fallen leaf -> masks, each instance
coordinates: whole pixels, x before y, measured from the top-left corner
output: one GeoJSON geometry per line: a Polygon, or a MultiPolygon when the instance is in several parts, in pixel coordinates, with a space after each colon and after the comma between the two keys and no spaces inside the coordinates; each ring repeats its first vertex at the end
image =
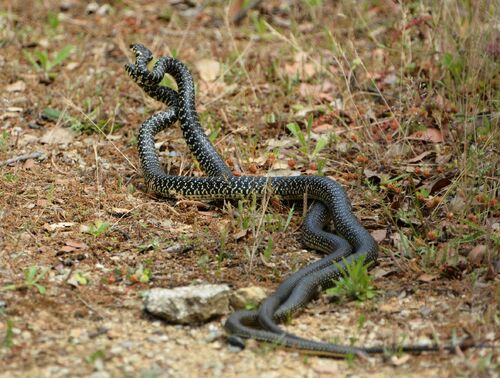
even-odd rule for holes
{"type": "Polygon", "coordinates": [[[422,273],[418,278],[419,281],[424,282],[430,282],[434,280],[439,277],[436,275],[429,274],[427,273],[422,273]]]}
{"type": "Polygon", "coordinates": [[[399,306],[398,306],[393,303],[382,303],[378,308],[379,311],[386,313],[395,313],[399,312],[399,306]]]}
{"type": "Polygon", "coordinates": [[[75,135],[70,129],[66,128],[59,127],[55,127],[50,130],[44,134],[40,140],[41,144],[58,144],[67,145],[73,142],[75,135]]]}
{"type": "Polygon", "coordinates": [[[334,129],[334,126],[330,124],[328,124],[324,123],[326,124],[321,124],[314,127],[313,130],[314,132],[319,133],[323,133],[334,129]]]}
{"type": "Polygon", "coordinates": [[[125,217],[130,215],[132,210],[124,208],[113,207],[111,210],[110,214],[113,216],[118,217],[125,217]]]}
{"type": "Polygon", "coordinates": [[[397,272],[398,271],[394,268],[388,268],[376,267],[370,271],[370,276],[371,276],[375,279],[388,276],[393,274],[397,272]]]}
{"type": "Polygon", "coordinates": [[[429,194],[433,194],[448,186],[452,183],[452,180],[450,178],[446,177],[441,177],[432,183],[430,186],[429,194]]]}
{"type": "Polygon", "coordinates": [[[76,223],[70,222],[61,222],[48,225],[50,224],[46,224],[42,227],[46,230],[49,231],[54,231],[58,229],[62,229],[71,227],[76,223]]]}
{"type": "Polygon", "coordinates": [[[480,244],[471,249],[467,256],[467,258],[472,265],[476,266],[480,265],[482,261],[483,261],[487,251],[487,246],[485,245],[480,244]]]}
{"type": "Polygon", "coordinates": [[[6,86],[6,91],[9,92],[21,92],[25,91],[26,87],[26,83],[20,80],[6,86]]]}
{"type": "Polygon", "coordinates": [[[67,253],[73,252],[75,249],[76,248],[66,245],[62,247],[61,246],[60,251],[67,253]]]}
{"type": "Polygon", "coordinates": [[[242,230],[234,234],[233,233],[233,238],[236,240],[238,240],[246,236],[247,235],[247,231],[246,229],[242,229],[242,230]]]}
{"type": "Polygon", "coordinates": [[[386,239],[387,234],[387,230],[385,228],[383,229],[375,230],[371,232],[372,237],[374,238],[376,242],[380,243],[381,242],[386,239]]]}
{"type": "Polygon", "coordinates": [[[208,59],[202,59],[196,63],[196,67],[199,73],[202,80],[210,82],[216,80],[220,73],[221,67],[220,63],[214,60],[208,59]]]}
{"type": "Polygon", "coordinates": [[[407,163],[414,163],[418,162],[422,160],[426,157],[430,155],[435,153],[435,151],[424,151],[424,152],[416,156],[415,157],[408,160],[407,163]]]}
{"type": "Polygon", "coordinates": [[[88,245],[83,242],[75,240],[69,239],[66,241],[66,245],[70,247],[72,247],[76,249],[87,249],[88,247],[88,245]]]}
{"type": "Polygon", "coordinates": [[[232,20],[236,17],[235,16],[239,14],[243,8],[243,6],[245,2],[244,0],[232,0],[229,6],[228,15],[231,20],[232,20]]]}
{"type": "Polygon", "coordinates": [[[392,365],[396,366],[400,366],[404,364],[409,361],[410,357],[410,355],[409,354],[405,354],[401,356],[393,355],[390,357],[390,361],[392,365]]]}
{"type": "Polygon", "coordinates": [[[430,142],[435,143],[440,143],[444,141],[443,135],[442,134],[440,130],[433,128],[429,128],[424,130],[418,131],[412,134],[407,138],[410,140],[418,140],[430,142]]]}
{"type": "Polygon", "coordinates": [[[48,200],[46,199],[38,199],[36,202],[36,206],[42,208],[43,208],[47,207],[48,203],[48,200]]]}
{"type": "Polygon", "coordinates": [[[303,63],[295,62],[291,64],[285,64],[284,68],[284,72],[290,77],[296,77],[302,80],[307,80],[311,78],[315,75],[316,71],[315,66],[311,63],[303,63]]]}
{"type": "Polygon", "coordinates": [[[35,161],[33,159],[29,159],[24,162],[23,167],[25,169],[33,169],[31,168],[35,167],[35,161]]]}

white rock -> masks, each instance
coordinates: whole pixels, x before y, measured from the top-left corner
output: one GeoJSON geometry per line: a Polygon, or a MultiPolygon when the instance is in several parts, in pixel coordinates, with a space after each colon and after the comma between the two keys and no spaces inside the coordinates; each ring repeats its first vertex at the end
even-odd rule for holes
{"type": "Polygon", "coordinates": [[[229,313],[229,300],[230,288],[226,285],[215,285],[207,284],[182,287],[172,289],[158,288],[154,288],[146,293],[144,297],[144,309],[148,312],[169,322],[185,324],[204,322],[215,316],[229,313]]]}

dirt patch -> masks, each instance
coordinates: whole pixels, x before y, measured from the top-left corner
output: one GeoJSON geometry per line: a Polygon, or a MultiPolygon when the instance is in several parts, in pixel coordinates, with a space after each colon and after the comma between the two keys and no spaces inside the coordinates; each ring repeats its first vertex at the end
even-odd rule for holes
{"type": "MultiPolygon", "coordinates": [[[[236,288],[255,285],[271,290],[290,272],[317,258],[315,253],[302,250],[298,240],[302,212],[298,209],[287,227],[288,206],[269,207],[263,228],[257,230],[255,220],[263,213],[258,204],[202,204],[191,201],[164,201],[145,191],[136,150],[137,125],[163,106],[146,97],[126,75],[122,66],[133,58],[127,45],[140,41],[158,55],[174,54],[192,68],[198,88],[200,118],[221,154],[235,172],[265,175],[270,170],[332,176],[344,186],[362,223],[380,239],[381,258],[372,272],[379,295],[367,302],[330,303],[322,296],[286,326],[304,337],[349,344],[370,345],[438,340],[445,344],[456,335],[494,344],[497,340],[498,184],[495,180],[499,117],[493,106],[497,83],[488,76],[498,62],[487,47],[494,40],[493,17],[483,1],[476,11],[459,6],[414,7],[391,2],[348,4],[307,1],[268,1],[249,11],[239,26],[230,22],[241,8],[236,1],[230,13],[222,6],[183,1],[117,2],[90,4],[76,1],[4,2],[0,16],[1,71],[0,160],[0,180],[0,376],[150,376],[308,376],[494,376],[499,356],[490,349],[444,352],[350,360],[338,360],[309,356],[250,341],[241,353],[226,343],[221,318],[204,325],[174,326],[149,318],[141,310],[141,292],[151,287],[175,287],[196,282],[227,283],[236,288]],[[304,144],[288,131],[287,125],[296,122],[306,135],[304,144]],[[470,30],[453,28],[463,17],[470,30]],[[315,150],[322,135],[329,139],[323,149],[315,150]],[[38,151],[37,159],[19,158],[38,151]]],[[[158,148],[166,169],[175,174],[202,174],[190,155],[177,126],[160,136],[158,148]]]]}

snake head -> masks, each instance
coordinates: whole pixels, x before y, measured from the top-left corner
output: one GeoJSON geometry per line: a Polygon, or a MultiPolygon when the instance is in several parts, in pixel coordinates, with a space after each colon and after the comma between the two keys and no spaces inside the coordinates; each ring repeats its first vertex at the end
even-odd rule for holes
{"type": "Polygon", "coordinates": [[[130,48],[134,53],[136,57],[136,60],[140,60],[139,59],[143,60],[146,64],[150,62],[153,58],[153,55],[151,51],[143,45],[141,44],[132,44],[131,43],[130,48]]]}

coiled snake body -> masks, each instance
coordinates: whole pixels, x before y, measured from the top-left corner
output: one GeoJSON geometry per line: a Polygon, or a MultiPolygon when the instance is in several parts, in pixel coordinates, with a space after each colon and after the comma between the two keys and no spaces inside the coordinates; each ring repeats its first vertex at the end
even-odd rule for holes
{"type": "MultiPolygon", "coordinates": [[[[169,109],[152,116],[141,125],[138,140],[139,156],[145,180],[149,188],[160,195],[173,198],[178,197],[208,200],[219,199],[242,199],[254,195],[261,196],[271,194],[287,200],[303,200],[304,196],[319,202],[312,208],[306,219],[303,239],[312,247],[331,253],[320,260],[296,272],[286,279],[271,296],[264,301],[259,312],[251,311],[238,311],[230,316],[225,326],[230,333],[308,352],[333,356],[344,356],[349,354],[382,353],[388,349],[382,346],[370,347],[356,347],[311,341],[283,331],[275,322],[302,307],[310,300],[319,286],[328,287],[340,274],[339,268],[363,257],[366,263],[375,262],[378,250],[376,242],[353,214],[349,200],[343,188],[333,180],[318,176],[272,177],[234,176],[210,143],[200,126],[195,108],[193,81],[188,69],[179,61],[171,57],[162,57],[156,63],[152,71],[148,71],[147,64],[152,58],[151,52],[142,45],[137,44],[131,46],[136,55],[136,63],[126,65],[127,74],[152,97],[169,105],[169,109]],[[162,169],[154,144],[155,135],[175,122],[178,117],[187,143],[202,167],[211,176],[205,177],[188,177],[167,175],[162,169]],[[179,93],[159,85],[165,73],[172,75],[177,82],[179,93]],[[339,237],[321,230],[331,218],[339,237]],[[332,263],[343,258],[337,266],[332,263]]],[[[397,350],[414,352],[439,349],[434,345],[399,346],[397,350]]]]}

